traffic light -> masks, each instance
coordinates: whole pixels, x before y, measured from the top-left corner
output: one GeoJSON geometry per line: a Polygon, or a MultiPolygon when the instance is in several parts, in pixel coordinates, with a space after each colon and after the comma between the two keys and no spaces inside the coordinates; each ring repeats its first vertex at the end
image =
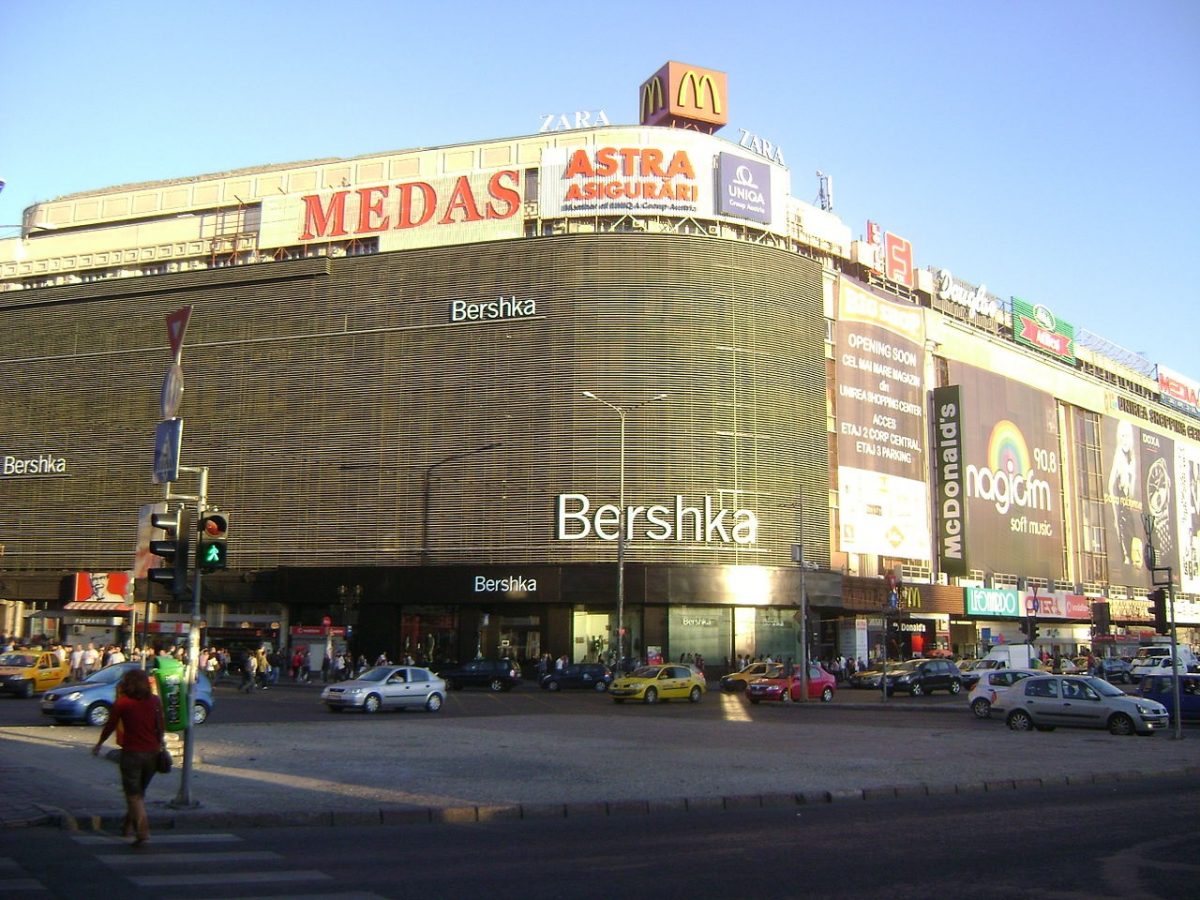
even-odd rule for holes
{"type": "Polygon", "coordinates": [[[1030,642],[1037,640],[1039,636],[1039,626],[1036,617],[1029,617],[1028,622],[1028,634],[1030,642]]]}
{"type": "Polygon", "coordinates": [[[1094,627],[1094,633],[1097,635],[1105,635],[1110,633],[1111,627],[1111,622],[1109,604],[1106,602],[1093,602],[1091,605],[1092,616],[1094,627]]]}
{"type": "Polygon", "coordinates": [[[228,514],[214,509],[204,510],[198,521],[197,567],[207,571],[227,568],[227,552],[228,514]]]}
{"type": "Polygon", "coordinates": [[[1030,618],[1022,618],[1019,623],[1019,629],[1022,634],[1029,635],[1030,618]]]}
{"type": "Polygon", "coordinates": [[[1156,633],[1165,635],[1169,633],[1167,602],[1166,591],[1162,588],[1158,588],[1147,595],[1150,602],[1149,611],[1154,620],[1156,633]]]}
{"type": "Polygon", "coordinates": [[[153,513],[151,517],[151,527],[165,531],[166,538],[149,542],[149,550],[152,555],[161,557],[165,565],[148,571],[147,576],[150,582],[164,585],[177,599],[187,591],[188,557],[190,542],[190,530],[183,526],[185,507],[180,505],[161,513],[153,513]]]}

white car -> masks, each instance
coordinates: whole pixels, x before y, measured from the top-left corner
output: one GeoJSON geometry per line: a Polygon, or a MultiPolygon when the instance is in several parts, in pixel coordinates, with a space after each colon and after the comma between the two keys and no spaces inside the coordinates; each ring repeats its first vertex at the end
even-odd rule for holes
{"type": "Polygon", "coordinates": [[[1005,669],[982,669],[975,672],[979,677],[968,695],[968,706],[976,717],[985,719],[990,717],[993,709],[1003,712],[1005,705],[1006,695],[1013,686],[1025,678],[1047,674],[1042,670],[1018,668],[1005,669]]]}
{"type": "Polygon", "coordinates": [[[334,713],[348,708],[358,709],[366,713],[374,713],[384,709],[422,708],[429,712],[436,712],[442,708],[446,694],[446,682],[428,669],[414,666],[379,666],[368,669],[356,679],[327,685],[322,691],[321,700],[334,713]]]}
{"type": "MultiPolygon", "coordinates": [[[[1169,654],[1164,656],[1140,656],[1133,662],[1130,673],[1132,683],[1138,683],[1144,676],[1165,675],[1170,676],[1173,672],[1172,659],[1169,654]]],[[[1189,670],[1184,658],[1178,658],[1178,669],[1181,674],[1186,674],[1189,670]]]]}

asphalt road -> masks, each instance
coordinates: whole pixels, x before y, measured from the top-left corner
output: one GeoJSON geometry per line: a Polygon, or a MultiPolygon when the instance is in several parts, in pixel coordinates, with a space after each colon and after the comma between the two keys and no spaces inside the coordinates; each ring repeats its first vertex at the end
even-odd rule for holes
{"type": "Polygon", "coordinates": [[[837,896],[881,900],[965,895],[980,900],[1039,897],[1048,900],[1180,900],[1200,894],[1200,863],[1194,851],[1200,838],[1200,782],[1188,778],[1022,791],[739,811],[664,814],[618,819],[594,817],[462,825],[231,829],[159,833],[144,850],[133,850],[116,836],[45,829],[0,832],[0,892],[5,898],[163,896],[212,900],[237,897],[408,898],[481,896],[494,900],[549,895],[577,898],[668,897],[704,898],[837,896]]]}

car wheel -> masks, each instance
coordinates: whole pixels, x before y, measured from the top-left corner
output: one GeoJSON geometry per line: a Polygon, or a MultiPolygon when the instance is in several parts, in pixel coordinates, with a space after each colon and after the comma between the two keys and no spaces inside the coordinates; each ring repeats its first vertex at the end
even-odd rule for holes
{"type": "Polygon", "coordinates": [[[197,725],[204,724],[209,716],[209,709],[207,705],[201,702],[195,702],[193,705],[193,723],[197,725]]]}
{"type": "Polygon", "coordinates": [[[643,702],[647,704],[655,704],[658,700],[658,693],[656,689],[651,687],[646,690],[644,694],[643,702]]]}
{"type": "Polygon", "coordinates": [[[689,701],[692,703],[696,703],[700,702],[702,696],[702,692],[699,686],[693,686],[689,694],[689,701]]]}
{"type": "Polygon", "coordinates": [[[971,703],[971,710],[977,718],[984,719],[990,718],[991,714],[991,704],[987,699],[980,697],[971,703]]]}
{"type": "Polygon", "coordinates": [[[1129,716],[1122,713],[1117,713],[1112,716],[1108,723],[1108,728],[1111,734],[1121,736],[1126,736],[1134,733],[1134,724],[1132,720],[1129,716]]]}
{"type": "Polygon", "coordinates": [[[604,681],[600,681],[595,684],[595,690],[598,692],[605,692],[608,686],[604,681]]]}
{"type": "Polygon", "coordinates": [[[489,689],[493,692],[500,692],[504,690],[506,686],[504,681],[499,678],[494,678],[489,683],[489,689]]]}
{"type": "Polygon", "coordinates": [[[823,690],[821,696],[821,701],[827,703],[833,701],[834,693],[833,688],[827,685],[823,690]]]}
{"type": "Polygon", "coordinates": [[[962,689],[961,683],[957,681],[952,681],[949,690],[952,695],[956,695],[960,693],[962,689]]]}
{"type": "Polygon", "coordinates": [[[34,697],[34,684],[32,680],[24,682],[20,695],[22,697],[28,699],[34,697]]]}
{"type": "Polygon", "coordinates": [[[103,727],[108,722],[110,715],[110,708],[106,703],[98,702],[88,708],[85,713],[85,720],[88,725],[103,727]]]}
{"type": "Polygon", "coordinates": [[[546,685],[549,691],[553,692],[559,691],[561,687],[557,681],[551,681],[546,685]]]}
{"type": "Polygon", "coordinates": [[[365,698],[363,706],[364,712],[370,714],[377,713],[381,707],[381,698],[376,694],[370,694],[365,698]]]}
{"type": "Polygon", "coordinates": [[[911,686],[910,690],[911,696],[917,697],[924,695],[924,688],[920,682],[914,682],[911,686]]]}
{"type": "Polygon", "coordinates": [[[1007,718],[1007,724],[1010,729],[1016,731],[1027,731],[1031,730],[1033,723],[1031,716],[1026,711],[1018,709],[1011,711],[1007,718]]]}
{"type": "Polygon", "coordinates": [[[440,693],[431,693],[427,698],[424,707],[427,712],[437,712],[442,708],[443,699],[440,693]]]}

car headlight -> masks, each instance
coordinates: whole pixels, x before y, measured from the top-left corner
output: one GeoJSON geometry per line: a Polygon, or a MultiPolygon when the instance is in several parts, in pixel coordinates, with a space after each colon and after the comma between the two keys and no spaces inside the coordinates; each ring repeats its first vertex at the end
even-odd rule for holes
{"type": "Polygon", "coordinates": [[[82,698],[83,696],[82,692],[78,691],[74,691],[66,695],[65,694],[65,699],[71,701],[76,701],[82,698]]]}
{"type": "Polygon", "coordinates": [[[1139,714],[1146,715],[1160,715],[1166,712],[1165,707],[1151,706],[1144,704],[1137,704],[1136,708],[1139,714]]]}

